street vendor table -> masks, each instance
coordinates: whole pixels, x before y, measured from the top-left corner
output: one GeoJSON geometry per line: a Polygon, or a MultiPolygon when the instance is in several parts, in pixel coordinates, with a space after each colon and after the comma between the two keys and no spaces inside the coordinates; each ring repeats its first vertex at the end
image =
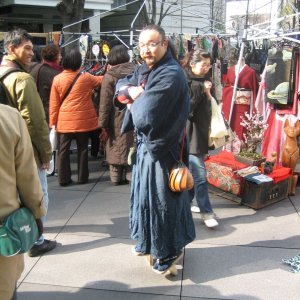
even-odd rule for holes
{"type": "Polygon", "coordinates": [[[207,172],[207,180],[210,185],[214,187],[215,191],[220,190],[226,192],[227,198],[236,201],[240,198],[240,203],[255,209],[259,209],[266,206],[284,199],[287,197],[288,187],[288,178],[292,175],[292,171],[290,168],[280,167],[275,167],[272,173],[267,175],[274,180],[271,182],[265,182],[259,184],[245,180],[244,178],[238,175],[236,171],[250,166],[235,160],[233,153],[225,151],[223,151],[218,154],[210,157],[205,161],[207,172]]]}

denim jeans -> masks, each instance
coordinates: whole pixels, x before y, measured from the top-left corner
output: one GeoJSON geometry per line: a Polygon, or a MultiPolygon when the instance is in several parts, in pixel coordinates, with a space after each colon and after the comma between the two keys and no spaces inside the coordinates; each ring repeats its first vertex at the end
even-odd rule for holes
{"type": "MultiPolygon", "coordinates": [[[[48,210],[49,197],[48,194],[47,178],[47,174],[45,169],[42,169],[38,168],[38,173],[40,181],[42,188],[44,203],[45,201],[46,213],[48,210]]],[[[43,243],[44,241],[44,236],[42,235],[36,243],[36,245],[39,245],[43,243]]],[[[43,225],[44,225],[46,221],[46,216],[44,216],[41,218],[43,225]]]]}
{"type": "Polygon", "coordinates": [[[204,161],[204,155],[194,155],[190,154],[189,157],[189,168],[193,176],[194,180],[194,188],[192,191],[192,196],[196,198],[197,205],[199,206],[201,214],[204,215],[211,215],[214,213],[213,212],[209,198],[208,191],[208,189],[206,177],[206,171],[204,161]]]}

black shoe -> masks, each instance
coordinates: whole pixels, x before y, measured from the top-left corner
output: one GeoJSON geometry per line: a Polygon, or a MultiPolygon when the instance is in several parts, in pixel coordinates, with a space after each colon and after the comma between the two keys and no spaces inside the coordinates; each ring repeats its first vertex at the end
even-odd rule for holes
{"type": "Polygon", "coordinates": [[[129,181],[125,179],[126,180],[122,180],[118,182],[112,182],[113,185],[116,186],[129,184],[129,181]]]}
{"type": "Polygon", "coordinates": [[[56,247],[57,243],[56,241],[52,241],[50,240],[44,239],[44,242],[40,245],[35,245],[28,251],[28,255],[31,257],[41,256],[43,254],[48,252],[52,250],[56,247]]]}
{"type": "Polygon", "coordinates": [[[157,259],[152,268],[156,273],[163,274],[167,272],[172,266],[174,263],[175,265],[177,261],[182,258],[183,254],[182,252],[181,252],[176,255],[171,255],[163,259],[157,259]]]}
{"type": "Polygon", "coordinates": [[[78,181],[78,184],[87,184],[88,182],[88,180],[84,180],[86,181],[78,181]]]}
{"type": "Polygon", "coordinates": [[[64,183],[60,183],[59,182],[60,186],[64,187],[69,185],[73,183],[73,181],[71,180],[68,182],[64,183]]]}

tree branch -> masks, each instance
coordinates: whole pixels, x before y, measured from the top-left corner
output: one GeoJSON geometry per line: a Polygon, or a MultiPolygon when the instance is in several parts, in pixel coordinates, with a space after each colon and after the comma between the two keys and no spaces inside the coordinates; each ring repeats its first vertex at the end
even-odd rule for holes
{"type": "MultiPolygon", "coordinates": [[[[172,7],[171,5],[175,5],[179,4],[178,3],[178,1],[175,1],[166,9],[164,13],[163,12],[163,5],[164,7],[163,3],[161,3],[161,7],[160,16],[159,20],[158,25],[160,25],[163,19],[169,12],[169,11],[172,7]]],[[[164,0],[163,2],[165,2],[164,0]]]]}

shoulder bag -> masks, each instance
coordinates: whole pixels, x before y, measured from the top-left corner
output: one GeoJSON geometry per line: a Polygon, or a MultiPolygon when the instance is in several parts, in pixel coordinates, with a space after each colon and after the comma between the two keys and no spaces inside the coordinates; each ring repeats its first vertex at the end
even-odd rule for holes
{"type": "Polygon", "coordinates": [[[193,177],[189,170],[184,163],[182,159],[183,153],[184,142],[186,131],[185,127],[182,136],[182,142],[181,146],[180,159],[177,163],[177,167],[176,165],[171,171],[169,177],[169,188],[174,192],[181,192],[183,191],[192,189],[194,185],[194,182],[193,177]]]}
{"type": "Polygon", "coordinates": [[[0,221],[0,255],[7,257],[13,256],[18,254],[27,252],[33,245],[37,241],[40,234],[38,228],[36,221],[32,213],[28,208],[24,207],[20,207],[4,219],[2,223],[0,221]]]}

